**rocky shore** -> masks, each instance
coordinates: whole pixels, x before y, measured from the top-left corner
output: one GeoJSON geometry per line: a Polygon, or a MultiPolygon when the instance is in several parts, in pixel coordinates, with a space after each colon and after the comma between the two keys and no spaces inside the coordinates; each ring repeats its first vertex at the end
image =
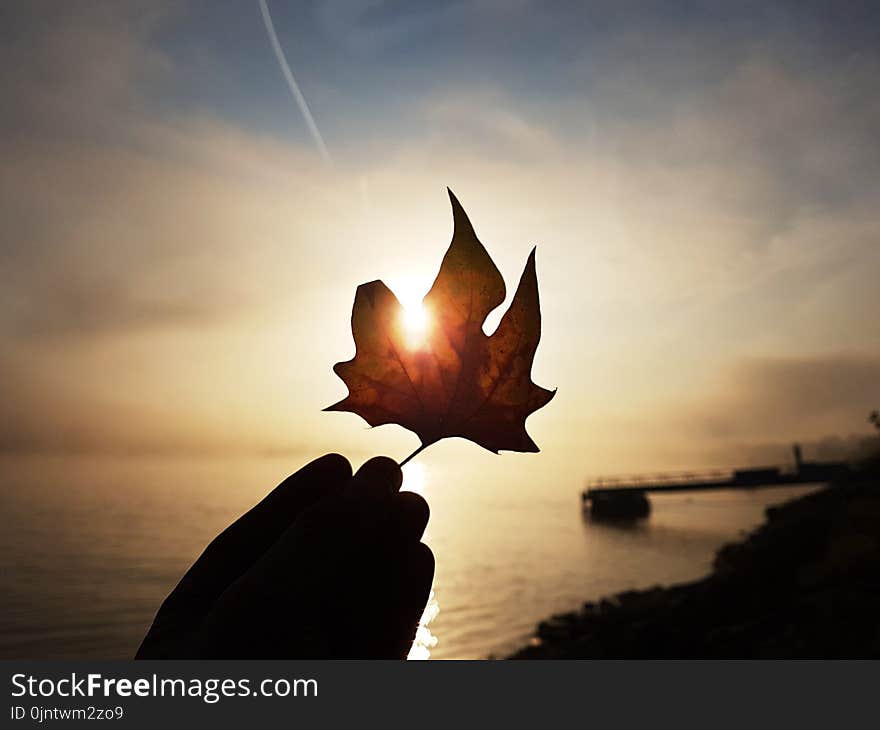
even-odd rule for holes
{"type": "Polygon", "coordinates": [[[724,546],[716,556],[712,573],[704,579],[687,584],[625,592],[541,622],[530,645],[516,652],[511,659],[647,658],[880,658],[880,481],[876,463],[848,481],[767,510],[767,521],[743,541],[724,546]]]}

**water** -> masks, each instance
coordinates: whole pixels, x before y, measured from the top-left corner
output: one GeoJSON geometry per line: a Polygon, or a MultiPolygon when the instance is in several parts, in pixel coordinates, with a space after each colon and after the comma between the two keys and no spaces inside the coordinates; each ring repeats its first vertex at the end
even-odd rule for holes
{"type": "MultiPolygon", "coordinates": [[[[268,460],[243,461],[59,457],[0,459],[0,658],[127,658],[133,655],[159,603],[214,535],[249,507],[286,474],[291,463],[268,460]]],[[[717,548],[761,522],[766,505],[779,502],[804,490],[788,488],[657,497],[650,520],[627,529],[585,522],[579,509],[579,484],[568,477],[546,474],[538,487],[533,463],[491,458],[477,468],[467,464],[444,466],[428,459],[407,467],[407,485],[427,497],[433,513],[425,540],[435,552],[437,567],[434,590],[439,613],[428,628],[437,642],[430,649],[431,658],[476,658],[505,655],[527,641],[536,622],[552,614],[621,590],[694,579],[706,573],[717,548]]]]}

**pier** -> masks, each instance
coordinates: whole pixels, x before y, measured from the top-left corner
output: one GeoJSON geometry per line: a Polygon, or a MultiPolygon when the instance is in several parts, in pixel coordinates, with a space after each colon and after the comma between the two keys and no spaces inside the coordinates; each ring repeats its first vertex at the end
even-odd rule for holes
{"type": "Polygon", "coordinates": [[[750,489],[796,485],[809,485],[828,482],[847,474],[850,468],[846,462],[815,462],[802,460],[800,447],[795,443],[793,450],[795,463],[793,467],[755,467],[726,470],[698,471],[598,478],[587,485],[581,496],[583,505],[595,518],[629,519],[647,516],[650,512],[649,493],[695,492],[701,491],[735,489],[750,489]]]}

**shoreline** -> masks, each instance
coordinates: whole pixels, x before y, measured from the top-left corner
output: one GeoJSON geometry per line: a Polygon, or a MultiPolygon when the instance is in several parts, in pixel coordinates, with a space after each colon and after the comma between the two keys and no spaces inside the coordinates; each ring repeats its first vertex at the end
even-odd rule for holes
{"type": "Polygon", "coordinates": [[[874,468],[848,480],[767,509],[765,522],[741,541],[725,544],[716,554],[710,574],[694,582],[632,590],[584,604],[579,610],[558,614],[539,623],[531,642],[511,655],[510,659],[775,658],[880,658],[880,481],[874,468]]]}

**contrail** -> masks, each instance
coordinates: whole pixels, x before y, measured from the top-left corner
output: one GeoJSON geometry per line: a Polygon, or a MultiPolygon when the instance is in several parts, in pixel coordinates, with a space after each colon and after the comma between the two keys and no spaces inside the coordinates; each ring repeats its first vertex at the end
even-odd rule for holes
{"type": "Polygon", "coordinates": [[[323,138],[311,113],[307,103],[291,70],[277,36],[267,4],[265,0],[259,0],[259,4],[264,23],[273,49],[281,69],[296,102],[305,120],[312,137],[325,163],[332,164],[332,160],[323,138]]]}

